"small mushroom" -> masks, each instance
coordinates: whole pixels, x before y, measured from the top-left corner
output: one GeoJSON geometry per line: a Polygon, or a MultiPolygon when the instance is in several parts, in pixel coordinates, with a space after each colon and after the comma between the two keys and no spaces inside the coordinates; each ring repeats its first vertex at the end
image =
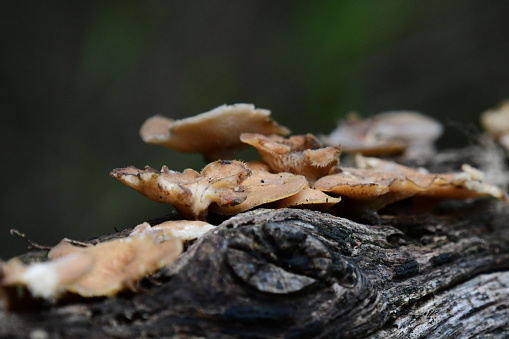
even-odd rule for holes
{"type": "Polygon", "coordinates": [[[376,211],[393,202],[413,196],[424,189],[406,178],[403,174],[395,173],[386,173],[363,169],[353,168],[342,168],[342,172],[320,178],[314,183],[313,188],[326,192],[333,193],[356,201],[356,210],[371,210],[376,211]]]}
{"type": "Polygon", "coordinates": [[[319,190],[307,187],[303,189],[296,194],[280,200],[274,202],[270,207],[277,208],[300,207],[311,208],[326,209],[331,207],[340,202],[341,198],[337,197],[333,197],[326,194],[319,190]]]}
{"type": "Polygon", "coordinates": [[[240,138],[243,142],[255,147],[258,151],[263,161],[268,164],[273,171],[278,172],[289,172],[300,175],[304,175],[310,183],[314,182],[318,178],[336,172],[339,162],[339,156],[341,152],[341,148],[336,146],[323,148],[316,138],[311,134],[293,136],[287,139],[277,136],[268,136],[252,133],[243,133],[240,138]]]}
{"type": "Polygon", "coordinates": [[[210,111],[191,117],[179,120],[174,120],[160,116],[154,116],[145,121],[140,130],[141,138],[148,143],[162,145],[180,151],[190,153],[202,153],[207,161],[232,159],[236,151],[246,147],[239,139],[240,134],[245,132],[286,135],[290,132],[286,127],[281,126],[271,119],[269,110],[261,109],[256,109],[254,105],[248,104],[235,104],[233,105],[222,105],[210,111]]]}
{"type": "Polygon", "coordinates": [[[263,170],[269,172],[271,172],[272,171],[269,165],[265,163],[262,161],[250,161],[245,164],[252,170],[263,170]]]}
{"type": "Polygon", "coordinates": [[[184,241],[194,240],[202,236],[209,231],[216,227],[206,222],[193,220],[170,220],[157,225],[152,226],[145,222],[135,227],[129,236],[132,236],[140,234],[150,234],[158,243],[173,238],[179,238],[184,241]]]}
{"type": "Polygon", "coordinates": [[[62,241],[48,253],[49,261],[27,265],[15,258],[3,265],[4,274],[0,286],[23,285],[29,289],[33,296],[49,299],[53,299],[66,292],[72,292],[85,297],[110,296],[127,287],[132,287],[136,281],[174,262],[183,251],[182,239],[176,238],[162,239],[159,233],[144,233],[125,238],[112,240],[88,247],[79,247],[72,245],[67,241],[62,241]]]}
{"type": "Polygon", "coordinates": [[[422,114],[411,111],[394,111],[376,115],[366,120],[362,120],[355,115],[350,115],[346,121],[341,121],[335,130],[328,136],[321,137],[321,140],[327,145],[341,145],[345,153],[359,153],[370,156],[387,156],[400,154],[404,152],[406,157],[413,158],[430,155],[433,150],[433,142],[442,134],[443,128],[441,124],[435,120],[422,114]]]}
{"type": "Polygon", "coordinates": [[[395,175],[404,175],[406,179],[410,180],[417,185],[424,189],[416,193],[417,196],[430,197],[436,199],[464,199],[487,196],[491,196],[506,202],[507,198],[506,193],[496,186],[484,182],[484,175],[481,171],[474,168],[467,164],[462,165],[462,172],[456,173],[439,173],[437,174],[429,173],[423,169],[414,169],[393,162],[375,158],[364,157],[359,155],[356,158],[356,162],[359,167],[368,170],[395,175]]]}
{"type": "Polygon", "coordinates": [[[493,109],[488,110],[482,113],[480,120],[482,125],[486,130],[490,134],[505,148],[509,151],[509,100],[503,102],[497,107],[493,109]]]}
{"type": "Polygon", "coordinates": [[[253,170],[251,175],[241,184],[239,190],[243,191],[246,195],[246,199],[237,205],[215,204],[211,206],[211,210],[216,213],[223,215],[232,215],[246,211],[260,205],[269,203],[295,195],[308,185],[307,179],[303,176],[284,172],[280,173],[272,173],[262,170],[253,170]]]}
{"type": "Polygon", "coordinates": [[[165,167],[159,172],[151,168],[143,170],[132,167],[113,170],[110,174],[125,184],[135,189],[150,199],[160,202],[172,204],[183,217],[190,219],[204,220],[207,216],[209,210],[219,214],[235,214],[269,202],[287,197],[296,193],[307,185],[307,181],[304,177],[287,173],[272,174],[263,170],[251,170],[242,161],[216,161],[205,166],[201,173],[188,169],[181,173],[169,170],[165,167]]]}
{"type": "Polygon", "coordinates": [[[206,218],[209,206],[214,203],[220,206],[226,206],[237,205],[246,200],[248,194],[240,189],[241,183],[251,175],[251,171],[242,161],[217,161],[209,164],[199,173],[191,169],[186,169],[182,173],[169,170],[165,165],[160,172],[148,167],[144,170],[133,167],[122,168],[111,171],[110,175],[118,179],[128,186],[135,189],[148,198],[155,201],[172,204],[175,208],[184,218],[202,220],[206,218]]]}

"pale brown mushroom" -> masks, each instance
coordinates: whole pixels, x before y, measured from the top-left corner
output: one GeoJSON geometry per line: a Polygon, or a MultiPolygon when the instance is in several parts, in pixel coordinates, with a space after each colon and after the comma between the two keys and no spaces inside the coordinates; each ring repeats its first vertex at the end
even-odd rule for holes
{"type": "Polygon", "coordinates": [[[488,133],[492,135],[505,149],[509,150],[509,100],[503,101],[500,105],[493,109],[488,110],[482,113],[480,119],[482,125],[488,133]]]}
{"type": "Polygon", "coordinates": [[[179,213],[185,218],[202,220],[206,218],[209,206],[213,203],[222,206],[238,205],[247,198],[247,194],[239,188],[241,183],[251,175],[251,170],[243,163],[239,161],[217,161],[209,164],[199,173],[191,169],[186,169],[182,173],[170,170],[164,166],[160,172],[150,168],[143,170],[132,167],[122,168],[111,171],[110,175],[118,179],[126,185],[135,189],[142,194],[152,200],[160,202],[172,204],[179,213]]]}
{"type": "Polygon", "coordinates": [[[131,167],[113,170],[110,174],[130,187],[134,188],[147,197],[153,200],[172,204],[183,217],[190,219],[204,220],[207,216],[209,210],[219,214],[235,214],[269,202],[287,197],[296,193],[308,184],[304,177],[287,173],[272,174],[263,170],[251,170],[242,161],[216,161],[205,166],[201,173],[188,169],[181,173],[168,170],[165,166],[160,173],[150,168],[142,170],[131,167]]]}
{"type": "Polygon", "coordinates": [[[252,133],[243,133],[240,137],[242,141],[256,148],[263,161],[268,164],[274,172],[289,172],[300,175],[304,175],[311,184],[318,178],[336,172],[339,164],[340,147],[327,147],[323,148],[316,138],[311,134],[293,136],[287,139],[277,136],[268,136],[252,133]]]}
{"type": "Polygon", "coordinates": [[[179,238],[184,241],[194,240],[202,236],[209,231],[217,227],[206,222],[194,220],[172,220],[170,221],[166,221],[160,224],[152,226],[145,222],[135,227],[132,231],[129,236],[132,236],[140,234],[149,234],[154,238],[156,242],[161,242],[171,238],[179,238]]]}
{"type": "Polygon", "coordinates": [[[26,286],[34,297],[38,297],[48,299],[52,299],[67,291],[67,286],[73,283],[91,270],[94,264],[92,257],[77,253],[74,253],[55,261],[40,262],[27,265],[22,262],[17,258],[12,259],[2,264],[3,276],[0,282],[0,289],[7,286],[26,286]]]}
{"type": "Polygon", "coordinates": [[[4,286],[15,285],[25,285],[34,296],[49,299],[53,299],[65,292],[72,292],[85,297],[110,296],[127,287],[132,287],[136,281],[174,262],[183,251],[182,239],[175,237],[166,239],[156,232],[145,232],[124,238],[112,240],[88,247],[77,247],[66,241],[62,241],[49,252],[50,261],[25,265],[17,259],[13,259],[2,266],[4,273],[0,285],[4,286]]]}
{"type": "Polygon", "coordinates": [[[428,197],[436,199],[464,199],[487,196],[491,196],[501,200],[506,201],[507,197],[506,193],[498,187],[484,182],[484,174],[480,171],[467,164],[462,165],[462,172],[452,173],[440,173],[436,174],[430,173],[422,169],[413,169],[393,162],[380,159],[357,156],[355,161],[359,167],[381,173],[385,173],[395,175],[404,175],[406,179],[410,180],[420,187],[425,189],[416,193],[417,196],[428,197]]]}
{"type": "Polygon", "coordinates": [[[354,168],[342,168],[342,172],[320,178],[314,183],[313,188],[326,192],[336,194],[357,201],[356,209],[361,210],[372,210],[376,211],[393,202],[413,196],[424,189],[405,177],[402,173],[387,173],[370,170],[354,168]]]}
{"type": "Polygon", "coordinates": [[[269,165],[265,163],[262,161],[250,161],[245,164],[252,170],[263,170],[269,172],[271,172],[272,171],[269,165]]]}
{"type": "Polygon", "coordinates": [[[180,151],[190,153],[202,153],[207,161],[232,159],[236,151],[246,147],[239,139],[241,133],[248,132],[272,135],[273,134],[286,135],[291,132],[285,127],[281,126],[271,119],[269,110],[261,109],[256,109],[254,105],[248,104],[235,104],[233,105],[222,105],[210,111],[191,117],[179,120],[174,120],[160,116],[151,117],[142,125],[140,132],[142,139],[148,143],[162,145],[180,151]]]}
{"type": "Polygon", "coordinates": [[[341,201],[341,197],[333,197],[326,194],[319,190],[307,187],[303,189],[296,194],[280,200],[275,201],[270,207],[275,208],[301,207],[310,208],[325,209],[329,208],[333,206],[341,201]]]}
{"type": "Polygon", "coordinates": [[[234,215],[251,209],[260,205],[265,204],[291,196],[297,193],[309,184],[304,176],[284,172],[273,174],[263,170],[253,170],[251,175],[241,184],[239,189],[246,194],[246,199],[240,203],[235,205],[217,204],[211,205],[211,210],[216,213],[223,215],[234,215]]]}
{"type": "Polygon", "coordinates": [[[422,114],[411,111],[394,111],[376,115],[368,119],[363,120],[354,115],[350,115],[347,120],[340,122],[335,130],[331,132],[329,136],[322,136],[321,139],[326,145],[341,145],[345,153],[359,153],[370,156],[386,156],[400,154],[404,152],[406,157],[413,158],[431,154],[433,150],[433,142],[442,134],[443,128],[441,124],[435,120],[422,114]]]}

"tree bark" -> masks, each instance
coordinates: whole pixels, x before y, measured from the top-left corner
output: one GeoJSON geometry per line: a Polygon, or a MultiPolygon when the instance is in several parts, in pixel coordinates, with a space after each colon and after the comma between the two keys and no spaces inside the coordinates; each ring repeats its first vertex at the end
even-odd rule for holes
{"type": "Polygon", "coordinates": [[[418,338],[497,338],[509,336],[509,210],[506,204],[488,198],[467,202],[444,202],[432,212],[418,213],[402,205],[374,218],[370,226],[326,213],[300,209],[259,209],[232,217],[192,244],[174,265],[141,282],[137,290],[109,298],[88,299],[69,297],[55,303],[39,302],[29,310],[1,310],[0,315],[0,337],[5,338],[129,338],[133,337],[182,338],[418,338]]]}

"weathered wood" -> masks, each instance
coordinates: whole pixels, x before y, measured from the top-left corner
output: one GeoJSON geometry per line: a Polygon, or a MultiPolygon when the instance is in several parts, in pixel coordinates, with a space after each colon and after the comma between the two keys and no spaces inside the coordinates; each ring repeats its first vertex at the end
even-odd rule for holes
{"type": "Polygon", "coordinates": [[[91,299],[70,298],[55,304],[39,304],[31,311],[0,311],[0,337],[63,338],[139,337],[296,338],[360,338],[364,337],[381,338],[394,337],[431,338],[508,337],[509,330],[509,215],[507,206],[490,199],[467,203],[446,202],[434,213],[417,214],[405,210],[379,217],[374,225],[365,225],[324,213],[293,209],[268,210],[260,209],[233,217],[193,244],[174,266],[158,273],[138,291],[107,299],[91,299]]]}

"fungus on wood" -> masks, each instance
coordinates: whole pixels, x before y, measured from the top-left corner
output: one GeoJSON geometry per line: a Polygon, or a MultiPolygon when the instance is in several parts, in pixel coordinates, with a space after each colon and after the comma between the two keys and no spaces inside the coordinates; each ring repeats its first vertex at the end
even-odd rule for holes
{"type": "Polygon", "coordinates": [[[239,140],[256,148],[264,162],[275,172],[290,172],[295,174],[304,175],[311,184],[317,179],[325,175],[333,173],[337,171],[339,163],[339,156],[341,152],[341,147],[337,146],[333,147],[322,147],[316,137],[310,134],[292,136],[287,139],[277,136],[268,136],[252,133],[242,133],[239,140]]]}
{"type": "Polygon", "coordinates": [[[327,136],[320,136],[325,145],[341,145],[345,153],[359,153],[369,156],[389,156],[405,153],[406,158],[416,158],[432,154],[434,141],[440,137],[443,131],[442,125],[436,120],[417,112],[411,111],[393,111],[379,114],[364,120],[360,118],[355,114],[350,114],[348,119],[339,122],[337,127],[327,136]]]}
{"type": "MultiPolygon", "coordinates": [[[[403,165],[393,160],[358,156],[350,167],[339,167],[339,147],[322,147],[313,135],[282,137],[259,135],[242,128],[238,129],[228,151],[215,144],[205,152],[212,161],[199,172],[193,169],[177,172],[164,167],[161,171],[129,167],[113,170],[111,175],[153,200],[173,205],[177,212],[117,233],[82,243],[65,241],[49,250],[0,262],[0,337],[222,337],[362,338],[413,337],[503,337],[509,334],[507,303],[509,274],[509,211],[505,204],[506,194],[501,188],[486,182],[482,172],[467,164],[480,163],[477,152],[458,152],[448,159],[448,172],[436,173],[403,165]],[[216,157],[232,154],[243,140],[260,147],[261,162],[244,163],[238,160],[216,161],[216,157]],[[407,208],[415,196],[432,200],[439,206],[425,210],[407,208]],[[380,212],[375,219],[355,219],[354,209],[369,209],[380,212]]],[[[352,127],[370,130],[362,134],[403,145],[407,151],[398,160],[408,160],[429,147],[442,129],[433,120],[405,113],[386,115],[352,127]],[[395,126],[412,128],[418,123],[418,153],[409,152],[412,136],[401,134],[395,126]]],[[[141,129],[155,129],[148,134],[167,136],[174,132],[169,119],[155,118],[141,129]]],[[[426,162],[438,161],[443,154],[437,153],[426,162]]],[[[192,127],[190,132],[203,131],[198,127],[192,127]]]]}
{"type": "Polygon", "coordinates": [[[261,109],[256,109],[254,105],[248,104],[235,104],[233,105],[222,105],[208,112],[202,113],[196,116],[179,120],[175,120],[160,116],[154,116],[145,121],[140,130],[141,137],[147,143],[160,145],[180,151],[190,153],[202,153],[207,161],[222,160],[232,160],[235,152],[247,146],[239,140],[240,134],[246,132],[265,134],[270,134],[286,135],[290,133],[289,129],[276,123],[271,119],[269,110],[261,109]]]}
{"type": "Polygon", "coordinates": [[[486,111],[481,114],[480,120],[482,125],[487,132],[507,150],[509,150],[509,101],[504,101],[495,108],[486,111]]]}

